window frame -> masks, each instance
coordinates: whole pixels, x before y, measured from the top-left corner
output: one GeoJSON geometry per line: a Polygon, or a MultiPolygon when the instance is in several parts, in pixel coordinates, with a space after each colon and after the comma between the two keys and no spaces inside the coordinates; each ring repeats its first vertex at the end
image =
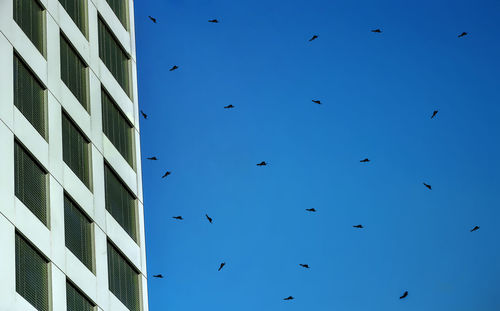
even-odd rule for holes
{"type": "Polygon", "coordinates": [[[60,75],[60,79],[65,86],[69,89],[71,93],[87,112],[90,116],[91,113],[90,96],[90,66],[81,55],[78,50],[73,44],[69,38],[64,33],[61,28],[60,33],[59,57],[60,75]],[[84,103],[80,101],[80,100],[67,83],[63,80],[63,71],[62,64],[63,66],[62,57],[62,41],[65,41],[71,51],[72,50],[76,56],[84,66],[85,75],[84,84],[84,103]]]}
{"type": "Polygon", "coordinates": [[[92,219],[74,199],[70,194],[64,191],[63,197],[64,203],[64,213],[65,241],[65,245],[66,249],[70,251],[75,257],[79,259],[82,264],[87,268],[95,275],[96,273],[96,264],[95,241],[95,223],[92,219]],[[70,202],[77,211],[83,215],[85,219],[89,222],[90,243],[89,248],[91,259],[90,267],[85,263],[68,247],[67,243],[66,234],[67,236],[66,229],[66,205],[65,201],[66,199],[70,202]]]}
{"type": "Polygon", "coordinates": [[[62,136],[63,157],[63,161],[78,178],[86,187],[92,194],[94,185],[93,180],[93,176],[92,145],[92,141],[87,137],[83,131],[69,114],[61,106],[61,125],[62,133],[61,138],[62,136]],[[70,125],[72,125],[83,138],[87,142],[86,147],[88,155],[88,164],[87,162],[88,168],[88,186],[73,169],[64,159],[64,129],[63,131],[62,126],[65,117],[68,120],[70,125]]]}
{"type": "Polygon", "coordinates": [[[110,8],[114,15],[118,19],[120,23],[128,33],[129,29],[130,31],[130,6],[128,0],[122,0],[124,4],[124,11],[125,16],[123,17],[118,16],[117,11],[116,13],[115,9],[108,0],[105,1],[110,8]]]}
{"type": "Polygon", "coordinates": [[[98,42],[99,58],[123,91],[129,99],[133,100],[134,96],[133,92],[132,61],[132,57],[127,51],[106,21],[102,16],[103,15],[98,14],[98,35],[98,42]],[[126,69],[127,77],[127,87],[122,86],[119,80],[108,66],[105,61],[101,56],[101,36],[100,25],[101,23],[109,34],[110,34],[110,38],[117,46],[125,56],[127,59],[126,69]]]}
{"type": "Polygon", "coordinates": [[[17,173],[15,168],[16,166],[16,159],[15,155],[16,151],[15,150],[17,144],[23,151],[38,167],[44,173],[45,185],[45,198],[46,196],[45,205],[45,211],[46,223],[43,222],[26,204],[22,199],[18,197],[15,188],[14,190],[14,194],[17,199],[22,202],[31,213],[50,230],[51,228],[50,205],[50,175],[48,171],[41,163],[29,150],[16,136],[14,139],[14,184],[16,184],[16,179],[17,173]]]}
{"type": "Polygon", "coordinates": [[[84,299],[88,301],[91,306],[92,304],[92,311],[97,311],[97,304],[85,294],[85,292],[78,287],[72,280],[67,277],[66,278],[66,309],[68,309],[68,285],[74,289],[76,293],[77,293],[83,297],[84,299]]]}
{"type": "MultiPolygon", "coordinates": [[[[83,22],[82,28],[80,28],[80,26],[70,13],[62,2],[60,2],[64,0],[58,0],[58,2],[74,23],[87,40],[88,42],[89,36],[89,22],[88,1],[90,0],[77,0],[79,1],[83,1],[84,3],[82,4],[83,8],[83,14],[82,18],[83,22]]],[[[77,1],[75,0],[69,0],[72,1],[77,1]]]]}
{"type": "Polygon", "coordinates": [[[119,153],[130,166],[136,172],[136,150],[135,127],[133,123],[129,119],[118,104],[111,95],[102,84],[101,86],[101,99],[102,119],[102,123],[103,133],[108,139],[119,153]],[[130,138],[128,141],[128,147],[130,154],[130,159],[127,158],[115,144],[110,137],[106,134],[105,129],[106,129],[105,124],[106,116],[104,112],[105,110],[104,106],[106,105],[103,96],[107,96],[109,98],[108,105],[112,106],[117,110],[119,115],[125,122],[129,127],[127,130],[130,131],[130,138]]]}
{"type": "Polygon", "coordinates": [[[14,72],[13,77],[14,81],[13,85],[14,91],[14,105],[35,129],[44,139],[47,142],[49,142],[49,137],[48,114],[48,87],[45,85],[20,54],[14,49],[13,58],[14,72]],[[16,71],[15,65],[16,61],[20,63],[28,72],[37,83],[42,87],[43,91],[43,134],[39,131],[35,125],[26,116],[16,104],[16,88],[15,69],[16,71]]]}
{"type": "Polygon", "coordinates": [[[129,259],[113,241],[108,238],[107,241],[107,250],[106,254],[107,258],[108,280],[108,288],[109,292],[115,296],[128,310],[135,311],[141,311],[143,308],[143,301],[142,292],[143,294],[142,284],[141,273],[129,259]],[[128,307],[112,290],[110,281],[111,277],[110,260],[109,253],[110,255],[110,246],[113,251],[127,264],[135,275],[137,279],[137,287],[136,292],[137,296],[138,308],[137,310],[133,310],[128,307]]]}
{"type": "Polygon", "coordinates": [[[38,47],[32,40],[22,27],[16,20],[15,9],[16,11],[16,1],[25,1],[23,0],[14,0],[13,5],[12,11],[13,15],[13,19],[14,21],[19,27],[36,49],[38,51],[39,51],[43,58],[47,59],[47,13],[48,15],[47,8],[38,0],[30,0],[36,3],[41,9],[42,15],[41,21],[42,25],[41,34],[41,47],[38,47]]]}
{"type": "Polygon", "coordinates": [[[127,234],[137,245],[139,245],[140,239],[139,216],[138,203],[138,199],[137,197],[119,175],[108,162],[104,158],[104,187],[105,205],[105,209],[127,234]],[[106,171],[108,170],[115,177],[120,184],[130,195],[133,199],[133,207],[134,217],[133,221],[134,223],[132,228],[133,234],[129,233],[122,223],[113,215],[112,211],[108,209],[108,194],[107,196],[108,190],[106,179],[107,177],[106,171]]]}
{"type": "Polygon", "coordinates": [[[34,309],[38,310],[26,297],[19,293],[17,288],[18,284],[18,280],[17,275],[18,271],[17,258],[17,238],[19,237],[22,242],[24,243],[44,261],[47,269],[46,281],[47,291],[47,307],[46,311],[51,311],[53,306],[52,295],[52,267],[50,259],[31,241],[20,231],[16,228],[14,236],[15,240],[15,271],[16,277],[15,279],[16,293],[25,299],[34,309]]]}

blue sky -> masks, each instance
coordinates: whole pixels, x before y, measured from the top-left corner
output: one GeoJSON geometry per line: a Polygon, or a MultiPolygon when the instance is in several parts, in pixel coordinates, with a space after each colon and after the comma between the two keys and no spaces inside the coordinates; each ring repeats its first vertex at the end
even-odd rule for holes
{"type": "Polygon", "coordinates": [[[500,149],[499,139],[500,1],[382,1],[159,0],[135,2],[140,107],[150,116],[141,123],[143,157],[158,156],[159,162],[143,161],[150,309],[183,311],[328,310],[419,310],[500,310],[498,295],[500,271],[499,219],[500,149]],[[404,300],[397,299],[406,289],[410,295],[404,300]],[[216,270],[222,261],[228,263],[220,273],[216,270]],[[207,212],[215,221],[211,224],[203,217],[207,212]],[[161,280],[150,277],[158,272],[166,277],[161,280]],[[206,22],[212,17],[220,20],[219,25],[206,22]],[[307,41],[314,33],[320,37],[312,43],[307,41]],[[167,169],[173,173],[165,179],[160,178],[167,169]],[[482,228],[475,233],[468,231],[477,224],[482,228]],[[256,167],[261,160],[269,163],[268,167],[256,167]],[[352,225],[363,224],[364,230],[352,229],[352,225]],[[299,267],[300,262],[311,265],[309,270],[299,267]],[[287,302],[281,299],[291,295],[297,299],[287,302]],[[322,100],[322,106],[311,102],[312,98],[322,100]],[[435,119],[430,119],[433,110],[440,110],[435,119]],[[170,217],[180,215],[186,220],[176,221],[170,217]],[[148,15],[156,17],[157,25],[148,20],[148,15]],[[433,190],[425,189],[423,181],[433,186],[433,190]],[[380,27],[382,35],[369,32],[380,27]],[[318,211],[313,214],[304,210],[313,207],[318,211]],[[469,36],[457,38],[464,30],[469,36]],[[180,69],[168,72],[174,64],[180,69]],[[235,109],[222,109],[231,103],[235,109]],[[373,162],[359,163],[365,157],[373,162]]]}

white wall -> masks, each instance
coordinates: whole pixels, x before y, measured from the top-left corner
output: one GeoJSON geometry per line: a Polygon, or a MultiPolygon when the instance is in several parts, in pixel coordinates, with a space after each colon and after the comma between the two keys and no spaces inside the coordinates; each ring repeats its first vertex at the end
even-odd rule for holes
{"type": "Polygon", "coordinates": [[[139,115],[137,88],[133,0],[129,0],[130,14],[130,32],[124,28],[105,0],[88,0],[88,39],[83,35],[57,0],[39,0],[46,10],[46,36],[47,50],[46,57],[42,56],[13,19],[13,0],[0,0],[0,198],[0,274],[3,279],[0,283],[0,311],[29,311],[35,309],[15,291],[15,230],[19,231],[50,260],[52,311],[66,311],[66,278],[68,278],[98,305],[100,311],[127,311],[126,307],[108,290],[107,263],[107,238],[115,244],[141,274],[141,293],[144,311],[148,310],[143,208],[139,132],[139,115]],[[21,141],[49,173],[50,201],[50,228],[45,227],[14,194],[14,137],[21,141]],[[20,55],[48,89],[48,142],[43,139],[13,104],[13,54],[14,50],[20,55]],[[63,195],[65,190],[72,197],[94,222],[95,274],[89,271],[64,245],[64,216],[63,195]],[[103,166],[105,161],[109,163],[138,199],[138,244],[131,239],[125,231],[105,209],[104,175],[103,166]],[[135,170],[130,167],[102,131],[101,98],[101,84],[105,87],[135,127],[137,164],[135,170]],[[61,108],[67,112],[91,141],[93,189],[89,190],[62,160],[61,108]],[[132,59],[132,99],[125,93],[99,58],[98,47],[98,13],[106,21],[132,59]],[[85,110],[60,79],[59,49],[60,31],[69,39],[89,66],[90,114],[85,110]]]}

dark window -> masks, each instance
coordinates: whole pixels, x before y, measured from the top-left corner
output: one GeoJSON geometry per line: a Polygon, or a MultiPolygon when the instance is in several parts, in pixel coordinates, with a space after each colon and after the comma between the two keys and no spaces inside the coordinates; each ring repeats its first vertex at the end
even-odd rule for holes
{"type": "Polygon", "coordinates": [[[14,104],[39,133],[45,138],[47,133],[46,124],[46,89],[38,80],[25,63],[16,55],[14,55],[14,104]]]}
{"type": "Polygon", "coordinates": [[[108,242],[108,278],[110,291],[131,311],[140,311],[139,285],[139,274],[132,266],[119,252],[113,245],[108,242]]]}
{"type": "Polygon", "coordinates": [[[16,141],[14,146],[15,152],[15,195],[36,216],[43,224],[48,225],[48,214],[47,210],[48,202],[48,180],[47,173],[21,145],[16,141]]]}
{"type": "Polygon", "coordinates": [[[106,209],[133,239],[136,240],[136,201],[134,197],[112,170],[105,164],[105,199],[106,209]]]}
{"type": "Polygon", "coordinates": [[[37,0],[14,0],[14,10],[13,15],[16,22],[24,32],[29,38],[38,50],[44,55],[44,23],[44,16],[45,12],[43,8],[37,0]]]}
{"type": "Polygon", "coordinates": [[[103,88],[101,94],[102,99],[103,121],[103,131],[104,133],[118,150],[128,163],[133,167],[134,165],[134,136],[133,127],[117,105],[103,88]]]}
{"type": "Polygon", "coordinates": [[[74,202],[66,196],[64,197],[65,219],[64,218],[65,226],[65,242],[66,246],[89,270],[93,271],[93,262],[92,223],[87,216],[83,214],[74,202]]]}
{"type": "Polygon", "coordinates": [[[131,96],[129,71],[130,64],[130,60],[127,54],[123,49],[118,41],[114,36],[111,31],[102,20],[103,19],[99,18],[99,55],[101,59],[126,93],[131,96]]]}
{"type": "Polygon", "coordinates": [[[128,9],[127,0],[106,0],[112,9],[115,14],[126,29],[128,28],[128,9]]]}
{"type": "Polygon", "coordinates": [[[39,311],[49,311],[49,276],[48,261],[42,256],[22,237],[17,232],[15,236],[16,260],[16,291],[39,311]]]}
{"type": "Polygon", "coordinates": [[[66,114],[63,113],[62,121],[63,153],[63,160],[89,189],[91,189],[90,166],[91,168],[90,149],[90,143],[83,135],[76,126],[69,118],[66,114]]]}
{"type": "Polygon", "coordinates": [[[95,305],[88,299],[74,286],[69,282],[66,283],[67,297],[67,311],[95,311],[95,305]]]}
{"type": "Polygon", "coordinates": [[[69,15],[84,35],[87,36],[87,0],[60,0],[59,1],[69,15]]]}
{"type": "Polygon", "coordinates": [[[87,87],[88,75],[88,69],[86,65],[75,50],[64,36],[61,36],[60,42],[61,56],[61,79],[71,91],[86,110],[89,111],[88,102],[88,91],[87,87]]]}

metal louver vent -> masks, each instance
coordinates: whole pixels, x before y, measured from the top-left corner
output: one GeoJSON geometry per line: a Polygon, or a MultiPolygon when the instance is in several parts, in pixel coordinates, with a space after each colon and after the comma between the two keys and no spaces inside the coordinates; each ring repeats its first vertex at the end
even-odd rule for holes
{"type": "Polygon", "coordinates": [[[112,244],[108,242],[108,278],[110,291],[131,311],[140,311],[139,281],[139,274],[132,266],[119,252],[112,244]]]}
{"type": "Polygon", "coordinates": [[[48,177],[45,171],[23,147],[17,142],[15,142],[14,151],[14,155],[15,161],[14,165],[15,175],[15,196],[32,212],[44,225],[48,226],[48,214],[47,210],[48,202],[48,177]]]}
{"type": "Polygon", "coordinates": [[[16,291],[39,311],[49,311],[49,276],[48,261],[37,252],[23,237],[16,233],[15,237],[16,251],[16,291]]]}

